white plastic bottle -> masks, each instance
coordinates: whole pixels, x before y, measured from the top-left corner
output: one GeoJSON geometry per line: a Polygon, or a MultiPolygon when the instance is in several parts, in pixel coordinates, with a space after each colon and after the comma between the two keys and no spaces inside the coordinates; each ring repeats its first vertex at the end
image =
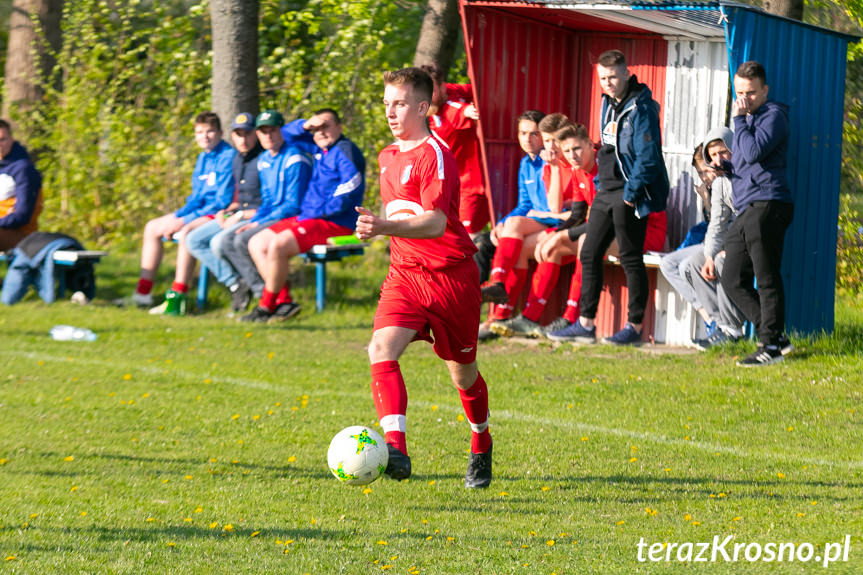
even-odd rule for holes
{"type": "Polygon", "coordinates": [[[97,339],[97,335],[89,329],[76,327],[67,325],[56,325],[50,329],[50,334],[53,339],[57,341],[93,341],[97,339]]]}

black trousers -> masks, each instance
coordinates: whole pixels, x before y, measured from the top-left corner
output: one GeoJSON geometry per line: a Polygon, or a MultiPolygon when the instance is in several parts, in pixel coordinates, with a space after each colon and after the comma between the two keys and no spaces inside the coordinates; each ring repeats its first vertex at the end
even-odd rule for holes
{"type": "Polygon", "coordinates": [[[642,323],[649,293],[648,279],[643,260],[644,243],[647,226],[647,218],[636,217],[634,208],[625,204],[622,190],[617,192],[598,191],[591,207],[585,239],[580,256],[582,264],[582,288],[580,300],[580,315],[591,319],[595,318],[603,283],[603,258],[608,247],[616,237],[618,241],[620,262],[624,270],[629,294],[628,321],[635,324],[642,323]]]}
{"type": "Polygon", "coordinates": [[[779,201],[761,201],[751,203],[730,227],[725,242],[726,256],[721,282],[727,294],[754,326],[760,342],[766,345],[776,345],[785,328],[785,311],[784,288],[780,270],[785,234],[793,218],[793,204],[779,201]],[[757,290],[753,281],[757,281],[757,290]]]}
{"type": "Polygon", "coordinates": [[[490,232],[482,232],[473,239],[474,243],[479,251],[474,256],[474,260],[479,268],[481,284],[489,280],[491,265],[496,250],[496,246],[492,242],[490,238],[490,232]]]}

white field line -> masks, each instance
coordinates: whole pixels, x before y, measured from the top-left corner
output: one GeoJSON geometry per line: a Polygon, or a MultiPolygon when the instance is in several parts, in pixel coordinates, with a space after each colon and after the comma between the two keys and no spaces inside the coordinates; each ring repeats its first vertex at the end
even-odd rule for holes
{"type": "MultiPolygon", "coordinates": [[[[494,410],[491,415],[491,421],[504,420],[537,427],[547,427],[562,428],[571,432],[604,434],[627,439],[643,441],[685,449],[693,449],[713,454],[719,453],[747,459],[769,459],[777,461],[802,463],[807,465],[828,466],[851,469],[863,469],[863,461],[835,461],[818,457],[803,457],[792,454],[746,450],[735,446],[727,446],[707,442],[670,438],[664,435],[553,418],[540,417],[519,412],[515,413],[508,410],[494,410]]],[[[290,389],[290,385],[278,385],[259,380],[233,377],[220,374],[216,376],[202,376],[211,378],[213,384],[223,383],[252,389],[283,392],[290,389]]],[[[161,366],[151,365],[135,366],[135,370],[154,375],[165,375],[166,370],[175,376],[179,376],[185,379],[201,381],[202,374],[178,369],[162,364],[161,366]]],[[[0,350],[0,355],[11,355],[47,361],[68,363],[70,358],[31,352],[23,352],[11,350],[0,350]]],[[[355,391],[335,390],[326,392],[330,395],[355,398],[367,396],[366,387],[355,391]]],[[[94,365],[111,365],[118,368],[119,363],[87,357],[75,357],[73,362],[94,365]]],[[[437,405],[439,410],[455,413],[463,413],[458,406],[437,405]]],[[[409,405],[430,408],[433,403],[419,400],[412,400],[409,405]]]]}

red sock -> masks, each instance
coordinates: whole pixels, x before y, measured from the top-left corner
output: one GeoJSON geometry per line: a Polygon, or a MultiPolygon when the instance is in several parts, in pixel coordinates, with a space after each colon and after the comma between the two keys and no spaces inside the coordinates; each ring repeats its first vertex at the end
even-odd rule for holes
{"type": "Polygon", "coordinates": [[[471,452],[476,453],[486,453],[491,446],[491,437],[488,429],[488,398],[487,385],[479,372],[473,385],[468,390],[459,390],[461,401],[472,431],[471,442],[471,452]]]}
{"type": "Polygon", "coordinates": [[[527,275],[527,268],[513,268],[511,273],[507,276],[505,288],[509,298],[507,303],[495,305],[494,310],[494,319],[501,320],[509,318],[514,310],[516,302],[525,284],[527,275]]]}
{"type": "Polygon", "coordinates": [[[546,306],[549,297],[553,289],[557,284],[560,273],[560,264],[549,262],[543,262],[538,265],[533,277],[532,285],[530,293],[522,315],[531,321],[538,322],[546,306]]]}
{"type": "Polygon", "coordinates": [[[290,291],[290,283],[287,281],[278,294],[275,301],[276,306],[277,306],[283,303],[288,303],[292,302],[292,299],[290,291]]]}
{"type": "Polygon", "coordinates": [[[172,284],[171,290],[182,294],[186,294],[189,290],[189,285],[175,281],[172,284]]]}
{"type": "Polygon", "coordinates": [[[407,392],[398,361],[383,361],[371,365],[372,382],[371,386],[372,394],[379,420],[385,433],[385,439],[387,443],[392,445],[407,456],[406,437],[406,422],[407,392]]]}
{"type": "Polygon", "coordinates": [[[153,281],[148,279],[140,278],[137,283],[136,292],[143,295],[149,294],[151,292],[153,285],[153,281]]]}
{"type": "Polygon", "coordinates": [[[514,267],[518,259],[523,244],[523,240],[518,238],[500,238],[499,243],[494,255],[490,277],[490,282],[505,282],[510,272],[514,267]]]}
{"type": "Polygon", "coordinates": [[[576,267],[571,280],[570,288],[567,302],[567,306],[563,316],[566,320],[572,323],[578,320],[579,314],[579,303],[582,280],[582,269],[581,260],[576,260],[576,267]]]}
{"type": "Polygon", "coordinates": [[[272,313],[275,309],[277,305],[276,302],[276,294],[273,293],[264,288],[259,304],[259,306],[266,309],[272,313]]]}

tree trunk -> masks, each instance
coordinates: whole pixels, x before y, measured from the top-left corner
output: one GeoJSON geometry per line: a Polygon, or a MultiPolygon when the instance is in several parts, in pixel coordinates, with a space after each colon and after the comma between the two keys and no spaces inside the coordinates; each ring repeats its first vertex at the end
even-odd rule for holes
{"type": "Polygon", "coordinates": [[[5,68],[5,90],[2,113],[7,118],[14,107],[26,109],[38,104],[44,96],[43,82],[52,73],[55,62],[54,53],[60,49],[62,38],[60,25],[64,0],[13,0],[5,68]],[[34,16],[41,28],[42,38],[33,21],[34,16]]]}
{"type": "Polygon", "coordinates": [[[413,62],[415,66],[435,63],[439,66],[445,78],[452,63],[455,51],[460,25],[460,19],[458,7],[458,0],[428,0],[427,6],[413,62]]]}
{"type": "Polygon", "coordinates": [[[804,0],[765,0],[763,4],[764,9],[773,14],[801,21],[803,20],[804,6],[804,0]]]}
{"type": "Polygon", "coordinates": [[[259,4],[258,0],[211,0],[213,60],[212,65],[212,109],[219,115],[226,135],[234,117],[241,112],[257,114],[259,110],[258,59],[258,22],[259,4]]]}

